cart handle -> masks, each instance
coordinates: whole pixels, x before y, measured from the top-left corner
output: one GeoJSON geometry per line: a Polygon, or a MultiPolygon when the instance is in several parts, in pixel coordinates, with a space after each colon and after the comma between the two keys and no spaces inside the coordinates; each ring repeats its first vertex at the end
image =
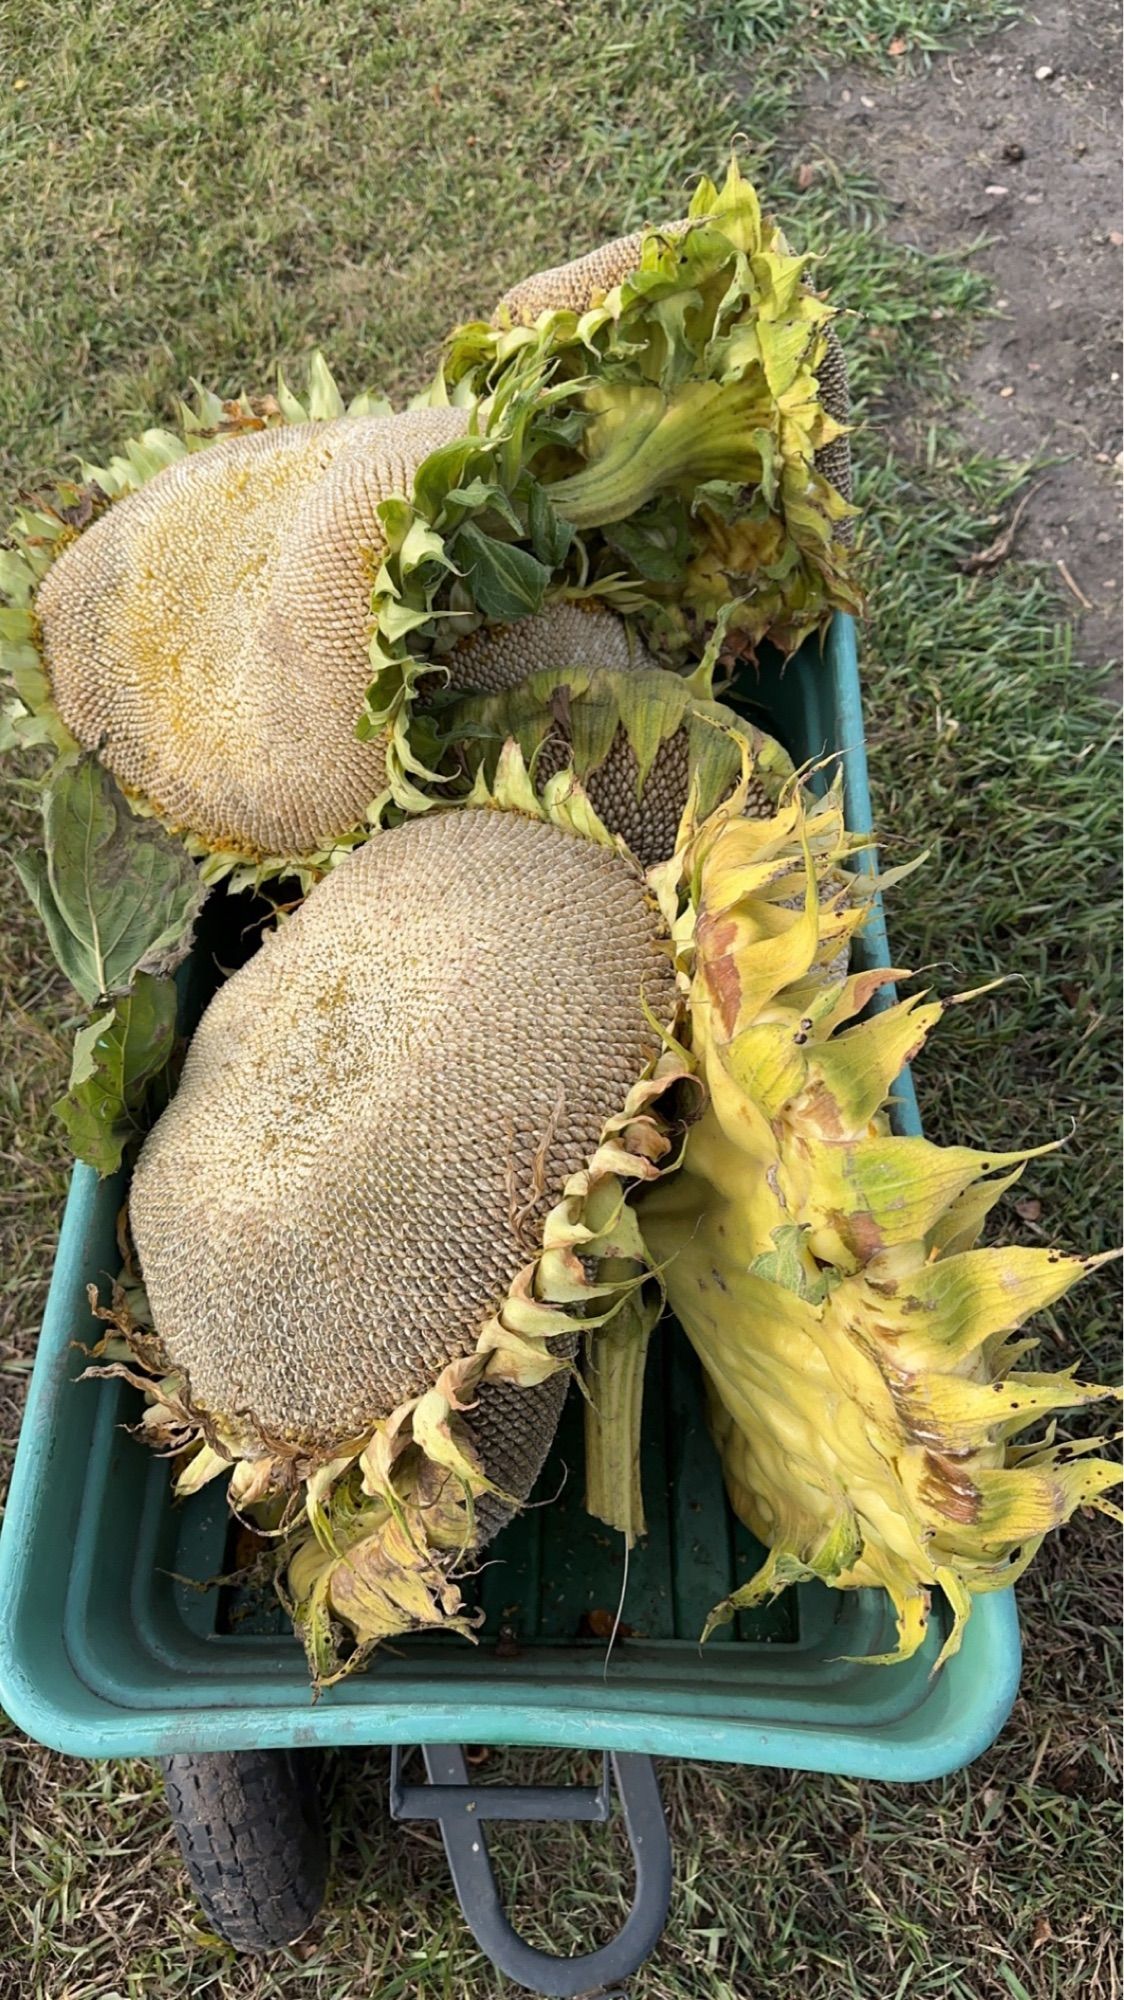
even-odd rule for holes
{"type": "Polygon", "coordinates": [[[601,1992],[632,1975],[655,1948],[666,1922],[672,1883],[670,1841],[653,1760],[640,1754],[608,1753],[601,1788],[475,1786],[470,1783],[463,1749],[456,1745],[422,1745],[428,1783],[416,1787],[401,1784],[399,1752],[392,1753],[390,1807],[393,1818],[438,1820],[458,1902],[477,1943],[502,1973],[545,2000],[570,2000],[601,1992]],[[483,1822],[488,1819],[562,1819],[607,1820],[610,1808],[609,1766],[618,1792],[636,1869],[636,1887],[631,1910],[621,1930],[608,1944],[591,1953],[565,1958],[531,1947],[514,1930],[504,1912],[489,1853],[483,1822]]]}

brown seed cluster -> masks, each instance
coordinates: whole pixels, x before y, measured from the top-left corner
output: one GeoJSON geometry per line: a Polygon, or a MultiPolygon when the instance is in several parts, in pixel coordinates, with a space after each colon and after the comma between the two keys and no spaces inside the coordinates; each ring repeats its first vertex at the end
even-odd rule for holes
{"type": "MultiPolygon", "coordinates": [[[[449,657],[450,686],[457,691],[488,694],[509,690],[539,671],[555,672],[564,687],[566,666],[592,667],[619,671],[657,666],[624,619],[601,607],[562,600],[513,626],[483,628],[461,643],[449,657]]],[[[666,740],[657,752],[641,797],[638,793],[636,757],[623,728],[618,729],[605,760],[582,780],[593,806],[610,831],[621,835],[645,869],[671,855],[689,790],[689,743],[685,728],[666,740]]],[[[570,740],[561,722],[541,747],[535,766],[536,782],[543,783],[568,765],[570,740]]],[[[753,780],[745,808],[751,816],[768,817],[775,808],[763,784],[753,780]]]]}
{"type": "MultiPolygon", "coordinates": [[[[635,753],[622,726],[618,728],[606,759],[586,776],[582,783],[597,813],[610,832],[621,835],[645,869],[671,857],[688,796],[690,781],[689,740],[686,728],[679,729],[659,746],[641,794],[637,790],[638,768],[635,753]]],[[[554,735],[544,744],[536,770],[542,782],[565,766],[570,750],[561,735],[554,735]]],[[[760,780],[751,779],[744,808],[746,817],[771,817],[776,807],[760,780]]]]}
{"type": "MultiPolygon", "coordinates": [[[[543,312],[566,309],[583,312],[599,301],[609,290],[638,268],[645,232],[637,231],[609,241],[581,257],[536,273],[508,290],[499,301],[492,321],[509,317],[512,324],[532,327],[543,312]]],[[[686,220],[660,226],[664,235],[682,235],[688,227],[686,220]]]]}
{"type": "Polygon", "coordinates": [[[657,664],[623,618],[593,603],[560,599],[547,605],[544,610],[508,626],[484,626],[461,642],[447,659],[450,689],[467,693],[496,693],[514,687],[540,670],[560,670],[571,666],[627,670],[657,664]]]}
{"type": "MultiPolygon", "coordinates": [[[[845,425],[850,419],[850,396],[845,358],[833,326],[826,327],[826,353],[817,375],[820,399],[828,415],[845,425]]],[[[853,475],[849,437],[841,437],[826,446],[815,456],[815,469],[825,478],[850,502],[853,494],[853,475]]],[[[840,542],[849,543],[853,538],[854,520],[848,519],[835,525],[835,533],[840,542]]]]}
{"type": "Polygon", "coordinates": [[[361,822],[385,780],[385,746],[354,735],[370,673],[368,649],[371,586],[386,545],[376,509],[386,497],[411,495],[416,468],[432,450],[464,432],[467,418],[459,409],[299,424],[220,440],[169,467],[117,503],[65,551],[43,579],[37,606],[54,697],[63,720],[85,748],[96,750],[122,787],[212,849],[292,858],[315,852],[361,822]]]}
{"type": "MultiPolygon", "coordinates": [[[[195,1402],[215,1414],[251,1413],[264,1431],[319,1446],[336,1444],[429,1386],[447,1361],[468,1351],[541,1239],[542,1222],[569,1175],[582,1168],[656,1047],[640,1001],[670,1022],[676,996],[663,928],[636,870],[616,853],[520,814],[461,809],[409,821],[355,851],[218,992],[194,1034],[177,1094],[146,1140],[133,1177],[130,1218],[156,1327],[174,1367],[187,1369],[195,1402]]],[[[503,1465],[492,1474],[510,1492],[503,1465]]]]}
{"type": "MultiPolygon", "coordinates": [[[[549,1452],[569,1385],[569,1373],[562,1370],[538,1385],[522,1387],[497,1379],[481,1383],[475,1406],[463,1417],[481,1461],[502,1492],[481,1494],[475,1505],[475,1546],[482,1547],[503,1527],[517,1509],[510,1503],[522,1501],[531,1491],[549,1452]]],[[[568,1342],[567,1353],[570,1359],[575,1342],[568,1342]]]]}

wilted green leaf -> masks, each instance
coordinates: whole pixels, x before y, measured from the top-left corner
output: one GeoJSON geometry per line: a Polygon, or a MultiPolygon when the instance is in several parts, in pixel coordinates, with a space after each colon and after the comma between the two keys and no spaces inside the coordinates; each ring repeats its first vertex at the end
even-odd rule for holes
{"type": "Polygon", "coordinates": [[[469,483],[476,474],[477,464],[486,470],[489,460],[489,454],[479,438],[471,435],[453,440],[430,453],[415,472],[411,497],[415,510],[432,524],[436,524],[449,492],[466,485],[465,473],[469,474],[469,483]]]}
{"type": "Polygon", "coordinates": [[[614,524],[605,530],[605,538],[610,547],[621,554],[644,580],[674,583],[681,577],[690,555],[690,541],[684,505],[677,499],[659,502],[627,520],[614,524]]]}
{"type": "Polygon", "coordinates": [[[454,508],[466,512],[484,509],[491,505],[506,508],[510,517],[510,505],[506,496],[494,481],[486,481],[477,474],[466,483],[451,488],[445,497],[444,504],[446,510],[454,508]]]}
{"type": "Polygon", "coordinates": [[[619,724],[619,708],[613,696],[612,683],[607,687],[592,674],[585,689],[575,684],[574,691],[580,698],[567,703],[566,724],[570,737],[574,768],[582,779],[600,765],[609,753],[619,724]]]}
{"type": "Polygon", "coordinates": [[[199,875],[183,847],[154,822],[134,817],[107,773],[93,757],[77,757],[60,763],[44,788],[44,850],[15,857],[16,868],[43,921],[58,963],[83,999],[92,1004],[128,987],[140,962],[174,950],[187,937],[203,896],[199,875]]]}
{"type": "Polygon", "coordinates": [[[637,792],[639,796],[645,786],[661,744],[680,727],[687,707],[687,692],[683,683],[675,677],[646,672],[623,675],[619,685],[619,703],[621,720],[637,763],[637,792]]]}
{"type": "Polygon", "coordinates": [[[167,1063],[174,1047],[177,994],[173,980],[138,972],[131,992],[116,999],[110,1008],[96,1015],[76,1037],[68,1094],[55,1105],[77,1157],[104,1175],[117,1170],[127,1142],[143,1128],[140,1116],[149,1087],[167,1063]]]}
{"type": "Polygon", "coordinates": [[[503,622],[512,622],[540,609],[552,572],[528,551],[512,544],[500,542],[486,535],[473,522],[467,522],[457,533],[455,549],[458,564],[463,565],[474,600],[487,616],[503,622]]]}
{"type": "Polygon", "coordinates": [[[683,380],[688,379],[697,364],[695,347],[686,330],[687,316],[697,310],[701,303],[699,295],[692,291],[680,291],[652,303],[651,318],[663,335],[665,346],[660,368],[660,386],[668,392],[683,380]]]}
{"type": "Polygon", "coordinates": [[[575,538],[574,529],[561,516],[550,502],[547,491],[538,480],[529,480],[527,499],[530,538],[534,554],[553,569],[560,568],[575,538]]]}

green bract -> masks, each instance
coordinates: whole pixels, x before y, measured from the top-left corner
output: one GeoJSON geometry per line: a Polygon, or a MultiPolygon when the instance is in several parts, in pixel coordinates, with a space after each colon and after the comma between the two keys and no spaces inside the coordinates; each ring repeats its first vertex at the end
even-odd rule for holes
{"type": "Polygon", "coordinates": [[[467,771],[494,774],[505,740],[515,740],[538,783],[570,765],[612,833],[624,833],[646,866],[667,858],[691,790],[699,813],[708,814],[735,788],[747,749],[753,756],[754,772],[747,809],[769,814],[794,773],[791,761],[778,743],[708,695],[710,674],[702,670],[689,680],[658,668],[641,666],[626,671],[581,667],[538,670],[516,686],[495,693],[460,697],[440,712],[444,743],[467,771]],[[631,808],[649,803],[651,826],[631,808]],[[654,853],[643,851],[655,839],[654,853]]]}

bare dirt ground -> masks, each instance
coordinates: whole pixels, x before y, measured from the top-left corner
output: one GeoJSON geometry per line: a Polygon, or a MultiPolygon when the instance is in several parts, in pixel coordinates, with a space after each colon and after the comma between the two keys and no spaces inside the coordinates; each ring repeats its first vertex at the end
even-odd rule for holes
{"type": "MultiPolygon", "coordinates": [[[[984,322],[972,350],[957,362],[956,426],[968,443],[987,453],[1042,464],[1014,539],[1018,554],[1055,565],[1072,603],[1079,654],[1117,687],[1121,648],[1120,389],[1120,151],[1121,29],[1117,6],[1104,0],[1048,0],[1033,16],[974,48],[935,59],[931,72],[887,84],[857,70],[818,80],[804,93],[804,131],[815,139],[803,156],[867,170],[892,200],[894,235],[927,251],[962,249],[994,281],[996,317],[984,322]]],[[[909,448],[914,415],[903,383],[899,406],[888,413],[891,427],[909,448]]],[[[916,411],[916,426],[923,429],[929,414],[916,411]]]]}

